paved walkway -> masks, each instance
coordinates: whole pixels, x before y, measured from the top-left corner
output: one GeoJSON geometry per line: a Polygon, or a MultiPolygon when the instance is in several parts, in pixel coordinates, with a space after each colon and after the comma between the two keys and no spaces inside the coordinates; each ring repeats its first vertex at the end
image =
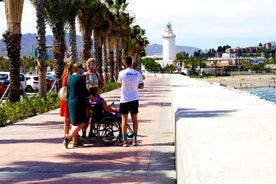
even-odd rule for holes
{"type": "MultiPolygon", "coordinates": [[[[175,183],[175,164],[174,149],[173,121],[171,103],[170,79],[163,76],[155,77],[146,76],[145,85],[145,89],[140,91],[139,135],[138,136],[140,146],[136,147],[129,147],[125,148],[117,145],[110,146],[106,146],[99,143],[90,144],[86,144],[84,148],[69,149],[65,149],[62,143],[63,139],[63,118],[59,117],[59,109],[27,119],[10,126],[0,128],[0,183],[16,183],[21,184],[28,183],[43,183],[48,184],[65,183],[69,184],[82,183],[161,183],[167,184],[175,183]]],[[[103,95],[107,102],[112,102],[119,103],[120,90],[114,90],[103,95]]]]}

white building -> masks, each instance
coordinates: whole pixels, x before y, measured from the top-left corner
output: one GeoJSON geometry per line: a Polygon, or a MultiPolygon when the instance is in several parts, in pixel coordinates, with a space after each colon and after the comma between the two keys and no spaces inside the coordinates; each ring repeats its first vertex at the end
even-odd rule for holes
{"type": "Polygon", "coordinates": [[[163,60],[159,61],[158,61],[161,65],[163,67],[167,65],[173,64],[176,58],[176,50],[175,39],[176,35],[173,33],[172,28],[170,23],[168,23],[166,29],[165,28],[165,32],[162,36],[163,40],[163,60]]]}

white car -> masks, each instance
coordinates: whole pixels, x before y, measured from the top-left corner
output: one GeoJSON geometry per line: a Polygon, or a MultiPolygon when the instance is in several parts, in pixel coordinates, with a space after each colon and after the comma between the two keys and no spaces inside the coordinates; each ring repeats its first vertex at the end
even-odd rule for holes
{"type": "MultiPolygon", "coordinates": [[[[26,75],[26,82],[27,80],[26,84],[27,82],[25,89],[26,92],[31,92],[38,91],[39,79],[40,78],[36,75],[26,75]]],[[[52,84],[51,80],[47,77],[46,76],[46,80],[47,90],[49,90],[51,88],[52,84]]]]}

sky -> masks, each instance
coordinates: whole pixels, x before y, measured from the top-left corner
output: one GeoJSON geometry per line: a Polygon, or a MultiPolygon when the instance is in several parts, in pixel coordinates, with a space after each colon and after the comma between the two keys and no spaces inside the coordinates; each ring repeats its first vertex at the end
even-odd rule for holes
{"type": "MultiPolygon", "coordinates": [[[[276,4],[276,0],[187,0],[128,0],[129,4],[127,9],[135,18],[134,24],[138,24],[141,28],[146,30],[146,36],[151,44],[162,44],[162,36],[168,23],[171,23],[173,31],[176,36],[176,45],[197,47],[203,50],[213,48],[217,49],[218,46],[230,45],[232,47],[243,47],[256,46],[260,43],[266,43],[272,41],[276,41],[276,15],[275,10],[276,4]]],[[[36,19],[35,10],[29,0],[25,0],[24,4],[22,20],[22,33],[36,33],[36,19]]],[[[6,29],[6,22],[4,10],[4,3],[0,1],[0,38],[6,29]]],[[[51,34],[51,30],[48,28],[45,34],[51,34]]]]}

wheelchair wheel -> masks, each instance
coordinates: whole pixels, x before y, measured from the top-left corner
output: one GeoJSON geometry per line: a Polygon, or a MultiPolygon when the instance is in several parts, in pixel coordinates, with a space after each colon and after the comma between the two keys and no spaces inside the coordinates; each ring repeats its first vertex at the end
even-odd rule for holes
{"type": "Polygon", "coordinates": [[[115,118],[111,117],[105,117],[107,118],[103,118],[98,124],[98,140],[102,143],[107,145],[111,145],[117,142],[120,136],[120,125],[118,121],[115,118]]]}

